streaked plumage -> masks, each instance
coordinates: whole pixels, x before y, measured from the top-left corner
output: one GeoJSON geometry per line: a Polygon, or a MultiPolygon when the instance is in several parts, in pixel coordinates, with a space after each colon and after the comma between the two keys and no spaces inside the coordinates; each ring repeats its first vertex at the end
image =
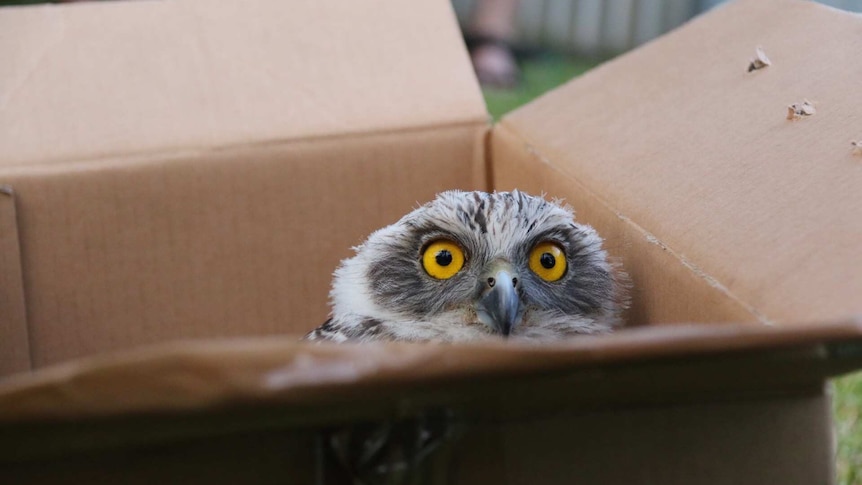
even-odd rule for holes
{"type": "Polygon", "coordinates": [[[508,335],[512,339],[545,340],[580,334],[605,333],[617,325],[625,297],[616,270],[609,261],[601,239],[591,227],[576,222],[570,208],[519,192],[494,193],[449,191],[405,216],[401,220],[370,235],[351,258],[344,260],[335,273],[331,292],[332,318],[306,336],[308,340],[357,341],[389,340],[412,341],[472,341],[508,335]],[[437,252],[425,255],[425,249],[437,252]]]}

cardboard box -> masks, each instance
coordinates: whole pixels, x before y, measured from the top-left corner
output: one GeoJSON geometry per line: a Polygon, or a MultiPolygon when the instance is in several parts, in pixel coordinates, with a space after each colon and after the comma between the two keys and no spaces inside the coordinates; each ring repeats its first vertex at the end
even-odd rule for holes
{"type": "Polygon", "coordinates": [[[862,18],[813,4],[787,0],[736,1],[595,70],[504,118],[488,132],[487,116],[448,2],[411,3],[187,2],[123,2],[0,9],[0,150],[0,374],[0,480],[4,483],[343,483],[338,466],[327,453],[329,436],[368,423],[410,424],[437,416],[459,432],[421,465],[422,483],[783,484],[832,483],[833,455],[826,378],[862,366],[862,258],[857,257],[862,231],[862,160],[851,150],[862,102],[853,73],[859,71],[862,18]],[[633,279],[632,330],[541,346],[496,343],[461,345],[305,345],[295,337],[322,322],[331,270],[361,238],[444,189],[514,189],[564,198],[602,234],[633,279]],[[807,98],[815,103],[817,114],[787,121],[786,107],[807,98]],[[758,44],[773,61],[768,68],[746,72],[758,44]]]}
{"type": "Polygon", "coordinates": [[[449,6],[440,2],[423,7],[342,5],[324,9],[310,1],[287,6],[274,2],[183,2],[118,2],[3,9],[0,17],[3,100],[0,122],[1,184],[10,187],[1,198],[9,267],[23,267],[23,278],[11,273],[3,287],[3,338],[0,344],[0,375],[27,370],[95,353],[175,339],[303,333],[327,317],[326,296],[334,268],[364,236],[445,189],[486,186],[481,139],[487,129],[487,115],[449,6]]]}

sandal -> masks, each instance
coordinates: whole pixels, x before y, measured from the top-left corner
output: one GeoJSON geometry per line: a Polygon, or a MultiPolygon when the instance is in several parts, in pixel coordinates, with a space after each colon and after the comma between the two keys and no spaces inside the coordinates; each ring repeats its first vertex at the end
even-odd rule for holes
{"type": "Polygon", "coordinates": [[[483,87],[499,89],[514,89],[522,83],[522,77],[517,54],[515,49],[509,41],[503,39],[480,35],[466,35],[465,39],[478,80],[483,87]]]}

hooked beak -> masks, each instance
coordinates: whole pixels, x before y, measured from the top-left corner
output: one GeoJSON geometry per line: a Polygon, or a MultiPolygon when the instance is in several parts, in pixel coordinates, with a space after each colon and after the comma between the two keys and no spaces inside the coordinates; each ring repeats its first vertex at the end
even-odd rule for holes
{"type": "Polygon", "coordinates": [[[501,269],[493,272],[482,282],[484,289],[477,305],[477,313],[479,321],[487,325],[495,331],[507,337],[520,318],[520,301],[515,287],[517,283],[510,271],[505,269],[501,269]]]}

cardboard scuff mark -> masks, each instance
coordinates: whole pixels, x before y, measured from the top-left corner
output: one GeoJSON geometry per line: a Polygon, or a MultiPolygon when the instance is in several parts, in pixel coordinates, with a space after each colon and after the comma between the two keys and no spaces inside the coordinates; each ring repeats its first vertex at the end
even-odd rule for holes
{"type": "Polygon", "coordinates": [[[793,103],[787,107],[787,120],[796,120],[806,116],[811,116],[815,114],[816,110],[813,104],[806,99],[801,103],[793,103]]]}
{"type": "Polygon", "coordinates": [[[755,57],[751,60],[747,70],[747,72],[750,72],[764,68],[772,65],[770,60],[765,53],[762,47],[758,46],[755,52],[755,57]]]}
{"type": "Polygon", "coordinates": [[[617,211],[614,211],[618,219],[637,228],[649,243],[657,246],[666,252],[671,252],[685,268],[697,277],[729,298],[737,302],[741,305],[755,318],[763,325],[770,326],[775,325],[766,315],[744,301],[736,295],[726,286],[691,261],[683,255],[675,251],[669,247],[656,236],[639,225],[633,220],[617,211]]]}
{"type": "Polygon", "coordinates": [[[862,156],[862,139],[858,140],[851,141],[852,148],[852,152],[853,154],[858,156],[862,156]]]}

